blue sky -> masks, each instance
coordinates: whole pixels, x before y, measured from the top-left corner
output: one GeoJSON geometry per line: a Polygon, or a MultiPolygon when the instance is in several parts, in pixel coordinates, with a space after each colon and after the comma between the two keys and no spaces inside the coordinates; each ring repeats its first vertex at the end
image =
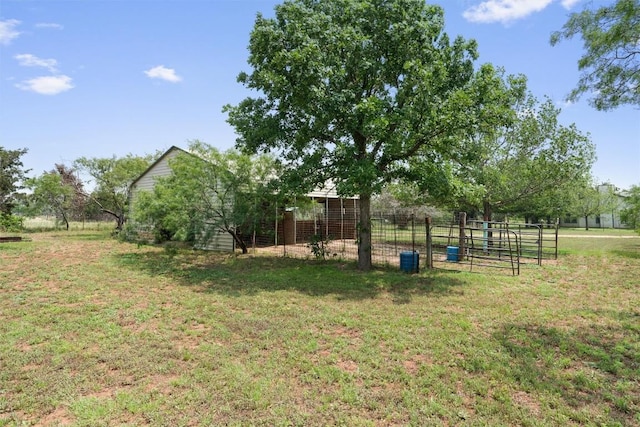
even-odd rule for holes
{"type": "MultiPolygon", "coordinates": [[[[234,104],[251,94],[235,81],[239,71],[251,71],[246,63],[249,34],[257,12],[272,17],[275,0],[124,0],[58,1],[0,0],[0,145],[6,149],[29,148],[22,160],[33,176],[52,169],[55,163],[70,163],[78,157],[103,157],[147,154],[175,145],[185,147],[190,139],[199,139],[222,149],[232,148],[235,141],[234,133],[221,110],[226,103],[234,104]]],[[[547,95],[562,108],[561,121],[567,125],[573,123],[596,144],[598,159],[592,172],[601,181],[609,181],[623,189],[640,183],[640,109],[626,106],[610,112],[598,112],[588,106],[585,98],[569,106],[562,101],[578,80],[577,61],[582,52],[581,40],[575,39],[550,47],[550,33],[561,28],[570,12],[581,10],[588,3],[577,0],[442,0],[432,2],[444,7],[447,33],[477,39],[479,46],[479,63],[489,62],[504,67],[509,74],[525,74],[529,80],[529,89],[540,99],[547,95]]],[[[598,7],[611,2],[589,1],[590,7],[598,7]]]]}

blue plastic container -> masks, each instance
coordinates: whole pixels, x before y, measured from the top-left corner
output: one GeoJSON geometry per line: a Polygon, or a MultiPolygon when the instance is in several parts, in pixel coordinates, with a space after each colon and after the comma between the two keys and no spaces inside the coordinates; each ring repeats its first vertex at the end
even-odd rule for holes
{"type": "Polygon", "coordinates": [[[406,251],[400,253],[400,270],[409,273],[419,273],[419,253],[417,252],[406,251]]]}
{"type": "Polygon", "coordinates": [[[447,246],[447,261],[452,262],[458,262],[458,258],[459,248],[458,246],[447,246]]]}

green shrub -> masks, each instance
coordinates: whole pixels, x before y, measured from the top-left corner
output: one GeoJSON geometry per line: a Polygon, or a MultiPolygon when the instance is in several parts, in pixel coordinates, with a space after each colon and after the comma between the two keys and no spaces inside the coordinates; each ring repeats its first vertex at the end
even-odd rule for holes
{"type": "Polygon", "coordinates": [[[4,213],[0,213],[0,231],[7,232],[19,232],[23,230],[23,218],[13,215],[4,213]]]}

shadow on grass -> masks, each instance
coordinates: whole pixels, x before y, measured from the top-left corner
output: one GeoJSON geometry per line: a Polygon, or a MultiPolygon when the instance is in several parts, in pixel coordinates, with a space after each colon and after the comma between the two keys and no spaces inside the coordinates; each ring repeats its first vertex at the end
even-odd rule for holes
{"type": "Polygon", "coordinates": [[[623,249],[613,250],[611,252],[616,255],[621,257],[633,259],[640,259],[640,245],[634,245],[632,246],[630,245],[623,249]]]}
{"type": "Polygon", "coordinates": [[[636,425],[640,420],[637,415],[640,410],[640,384],[637,380],[640,373],[640,313],[609,311],[593,311],[592,315],[611,319],[617,326],[594,324],[568,332],[556,328],[537,325],[507,324],[494,337],[505,347],[510,357],[508,376],[518,382],[526,390],[533,389],[559,396],[571,407],[576,410],[574,421],[582,422],[579,413],[581,409],[590,408],[607,413],[607,418],[623,425],[636,425]]]}
{"type": "Polygon", "coordinates": [[[168,276],[181,285],[192,287],[201,292],[214,292],[232,296],[252,295],[261,292],[272,292],[284,290],[292,290],[314,296],[334,295],[339,299],[349,299],[353,300],[373,298],[383,292],[390,292],[395,303],[401,304],[410,302],[413,296],[422,294],[445,295],[455,293],[461,294],[464,282],[455,277],[455,273],[448,272],[413,274],[407,274],[396,270],[379,268],[367,273],[357,270],[354,262],[307,260],[277,257],[228,256],[186,251],[176,253],[156,252],[129,253],[117,255],[122,265],[128,268],[140,270],[147,274],[168,276]]]}

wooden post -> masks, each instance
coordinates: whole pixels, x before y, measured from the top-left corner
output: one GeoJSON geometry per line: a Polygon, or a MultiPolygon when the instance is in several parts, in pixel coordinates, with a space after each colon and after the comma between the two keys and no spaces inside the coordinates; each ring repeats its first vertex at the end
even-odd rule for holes
{"type": "Polygon", "coordinates": [[[276,248],[278,245],[278,218],[279,210],[276,204],[275,213],[275,230],[274,241],[276,248]]]}
{"type": "MultiPolygon", "coordinates": [[[[282,238],[283,242],[283,256],[286,256],[286,208],[287,207],[283,208],[283,215],[282,226],[283,234],[282,238]]],[[[277,237],[277,233],[276,231],[276,235],[277,237]]]]}
{"type": "Polygon", "coordinates": [[[293,218],[293,245],[295,246],[297,243],[297,199],[294,195],[294,208],[292,216],[293,218]]]}
{"type": "Polygon", "coordinates": [[[432,245],[431,226],[432,220],[429,216],[425,218],[426,236],[426,265],[429,269],[433,268],[432,251],[432,245]]]}
{"type": "Polygon", "coordinates": [[[466,212],[460,212],[459,223],[459,233],[458,256],[458,261],[462,261],[464,256],[465,251],[466,239],[466,212]]]}
{"type": "Polygon", "coordinates": [[[325,199],[325,213],[324,217],[325,223],[325,236],[323,240],[327,240],[329,235],[329,201],[328,192],[327,195],[325,199]]]}

